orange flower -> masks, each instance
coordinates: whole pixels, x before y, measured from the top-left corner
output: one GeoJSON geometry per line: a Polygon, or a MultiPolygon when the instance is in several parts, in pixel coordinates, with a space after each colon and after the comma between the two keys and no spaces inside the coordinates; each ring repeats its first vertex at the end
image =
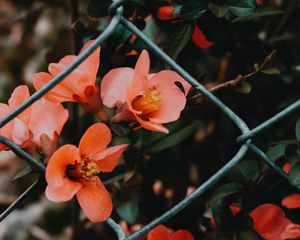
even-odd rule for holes
{"type": "Polygon", "coordinates": [[[54,152],[56,148],[56,143],[64,125],[68,119],[69,114],[67,110],[59,103],[53,103],[41,98],[32,105],[31,110],[31,117],[29,122],[28,127],[32,134],[31,137],[31,142],[36,146],[42,149],[47,158],[54,152]]]}
{"type": "Polygon", "coordinates": [[[104,104],[108,107],[118,107],[116,114],[113,119],[114,122],[127,121],[137,123],[142,127],[146,129],[159,132],[168,133],[168,129],[163,127],[162,123],[166,123],[174,121],[178,119],[182,110],[184,109],[186,102],[185,94],[187,94],[191,86],[178,74],[175,72],[170,70],[166,70],[153,74],[149,74],[150,62],[149,56],[147,51],[143,50],[135,66],[135,69],[129,68],[119,68],[113,69],[105,75],[101,83],[101,95],[104,104]],[[181,84],[185,92],[185,93],[175,84],[177,83],[181,84]]]}
{"type": "Polygon", "coordinates": [[[174,11],[174,7],[170,5],[165,5],[167,6],[162,6],[158,9],[157,14],[158,19],[163,20],[170,20],[175,19],[179,17],[179,14],[175,14],[173,13],[174,11]]]}
{"type": "MultiPolygon", "coordinates": [[[[54,145],[58,136],[59,136],[64,125],[68,118],[68,113],[60,103],[50,103],[44,99],[40,99],[3,127],[0,130],[0,134],[19,145],[20,147],[24,148],[36,146],[43,148],[45,144],[50,145],[48,144],[54,145]]],[[[3,117],[17,107],[29,97],[29,91],[27,85],[23,85],[16,88],[13,92],[8,102],[8,105],[1,103],[0,106],[0,118],[3,117]]],[[[7,149],[5,145],[0,145],[0,149],[7,149]]]]}
{"type": "MultiPolygon", "coordinates": [[[[0,130],[0,135],[12,141],[22,147],[27,147],[29,142],[30,136],[30,132],[28,128],[31,112],[31,107],[29,107],[15,118],[9,122],[4,126],[0,130]]],[[[11,95],[10,99],[8,100],[8,104],[0,103],[0,117],[1,119],[17,107],[30,96],[28,88],[25,84],[14,89],[13,93],[11,95]]],[[[4,144],[0,144],[0,150],[8,149],[4,144]]]]}
{"type": "MultiPolygon", "coordinates": [[[[99,67],[100,55],[100,48],[97,48],[87,59],[83,61],[80,65],[61,82],[48,92],[45,97],[48,101],[55,102],[78,102],[84,106],[87,110],[92,112],[97,113],[102,109],[102,103],[100,98],[99,89],[96,83],[96,75],[99,67]]],[[[36,73],[33,77],[33,84],[36,90],[38,90],[51,80],[57,75],[67,68],[78,56],[72,55],[68,55],[63,58],[57,63],[51,63],[48,68],[49,73],[44,72],[36,73]]],[[[80,51],[79,55],[87,48],[91,45],[93,41],[91,40],[86,43],[80,51]]]]}
{"type": "Polygon", "coordinates": [[[118,163],[118,160],[127,146],[127,144],[119,145],[105,149],[111,140],[111,133],[108,127],[104,124],[100,123],[96,123],[87,129],[85,133],[82,137],[78,148],[73,145],[68,144],[61,147],[54,153],[50,159],[46,169],[46,180],[48,184],[46,190],[46,196],[49,200],[57,202],[67,201],[72,199],[75,194],[79,203],[85,214],[90,221],[95,222],[103,221],[110,216],[112,209],[112,202],[109,194],[97,175],[100,172],[111,172],[118,163]]]}
{"type": "Polygon", "coordinates": [[[192,36],[192,39],[195,45],[199,47],[200,48],[205,49],[210,48],[213,44],[214,46],[214,42],[211,42],[206,39],[206,37],[199,27],[198,27],[196,23],[194,29],[192,36]]]}
{"type": "Polygon", "coordinates": [[[172,230],[168,228],[163,225],[159,225],[148,233],[147,240],[194,240],[194,238],[192,234],[189,231],[185,230],[182,229],[175,232],[172,230]]]}

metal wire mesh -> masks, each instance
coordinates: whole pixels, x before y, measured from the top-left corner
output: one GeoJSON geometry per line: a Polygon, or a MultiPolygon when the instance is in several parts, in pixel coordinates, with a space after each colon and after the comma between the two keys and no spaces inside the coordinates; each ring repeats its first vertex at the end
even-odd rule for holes
{"type": "MultiPolygon", "coordinates": [[[[131,22],[122,16],[124,0],[117,0],[109,8],[109,12],[112,17],[112,19],[107,27],[83,53],[63,71],[54,78],[15,109],[0,120],[0,128],[9,122],[62,81],[67,76],[82,62],[103,42],[112,35],[119,24],[121,24],[141,39],[147,47],[174,70],[177,72],[196,89],[202,94],[212,101],[221,111],[223,111],[240,130],[242,135],[237,138],[237,143],[241,145],[239,150],[232,159],[201,185],[191,194],[159,217],[148,224],[133,234],[127,237],[122,229],[113,219],[109,218],[106,222],[114,231],[119,239],[125,239],[132,240],[137,239],[147,233],[158,225],[163,223],[172,217],[204,194],[207,190],[211,188],[227,173],[234,168],[249,150],[256,154],[257,157],[263,161],[281,177],[286,180],[288,180],[287,174],[279,167],[260,149],[250,142],[253,138],[273,125],[285,118],[292,113],[300,109],[300,99],[271,118],[265,121],[256,127],[250,130],[245,122],[235,113],[219,99],[202,85],[165,53],[131,22]]],[[[45,166],[39,161],[31,156],[10,140],[0,136],[0,142],[7,146],[18,156],[26,161],[38,171],[42,177],[45,171],[45,166]]],[[[0,222],[11,212],[16,208],[18,204],[33,192],[37,188],[39,184],[43,184],[43,177],[40,180],[36,181],[14,202],[0,215],[0,222]]],[[[296,187],[299,192],[300,187],[296,187]]]]}

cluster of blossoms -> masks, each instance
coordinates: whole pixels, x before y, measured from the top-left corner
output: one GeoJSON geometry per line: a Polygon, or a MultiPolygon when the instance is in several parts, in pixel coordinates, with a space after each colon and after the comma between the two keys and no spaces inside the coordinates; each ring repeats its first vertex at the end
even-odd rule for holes
{"type": "MultiPolygon", "coordinates": [[[[168,133],[168,129],[162,125],[177,120],[186,104],[186,96],[191,86],[174,71],[166,70],[150,74],[150,60],[147,51],[142,52],[134,68],[119,68],[113,69],[104,76],[99,87],[96,82],[96,78],[99,67],[100,57],[100,48],[97,48],[93,53],[62,81],[41,98],[20,114],[16,118],[0,129],[0,134],[30,152],[37,150],[43,154],[47,163],[46,172],[47,187],[46,192],[46,197],[51,200],[57,202],[67,201],[76,196],[80,205],[88,219],[93,222],[103,221],[109,217],[113,207],[111,197],[97,175],[101,172],[109,172],[113,171],[127,145],[125,144],[109,147],[112,137],[109,127],[103,123],[96,123],[89,127],[81,138],[78,148],[71,144],[64,145],[56,150],[56,142],[68,118],[68,111],[63,107],[62,102],[79,102],[85,110],[94,114],[106,123],[126,121],[135,129],[143,128],[157,132],[168,133]],[[110,108],[116,108],[116,114],[111,120],[103,109],[103,104],[110,108]],[[182,89],[176,85],[177,81],[181,84],[182,89]]],[[[78,57],[74,55],[67,55],[57,63],[50,64],[47,72],[36,73],[32,81],[34,88],[38,90],[69,66],[78,57]]],[[[0,118],[6,115],[26,100],[29,96],[28,87],[24,85],[16,88],[7,104],[0,104],[0,118]]],[[[79,54],[87,48],[93,41],[88,41],[84,46],[79,54]]],[[[7,146],[1,144],[0,149],[8,150],[7,146]]]]}
{"type": "MultiPolygon", "coordinates": [[[[98,48],[70,74],[60,83],[52,89],[42,98],[37,101],[11,121],[0,129],[0,135],[10,140],[31,153],[37,150],[45,156],[47,165],[46,170],[46,179],[47,183],[46,196],[50,201],[61,202],[71,200],[75,195],[83,211],[88,219],[93,222],[103,221],[109,217],[113,208],[111,196],[97,175],[102,172],[111,172],[118,164],[120,158],[128,145],[109,146],[113,136],[108,126],[103,123],[95,123],[86,130],[79,143],[78,147],[70,144],[64,145],[57,149],[57,141],[68,118],[69,114],[61,103],[68,102],[76,102],[81,104],[85,110],[96,115],[103,121],[107,123],[127,122],[135,130],[142,128],[153,131],[167,134],[168,130],[163,124],[177,120],[186,104],[186,96],[192,87],[179,74],[170,70],[165,70],[155,73],[150,73],[150,60],[147,50],[142,51],[134,68],[127,67],[111,69],[102,79],[99,87],[96,83],[96,79],[100,61],[100,48],[98,48]],[[114,115],[110,120],[102,105],[116,110],[114,115]]],[[[287,219],[282,209],[272,204],[263,204],[255,209],[249,214],[253,221],[253,227],[261,236],[271,240],[296,238],[300,236],[300,226],[287,219]]],[[[32,81],[34,88],[38,90],[67,68],[78,56],[68,54],[57,63],[50,64],[47,72],[42,72],[35,74],[32,81]]],[[[164,226],[160,225],[148,233],[147,240],[194,240],[193,236],[189,231],[183,230],[174,231],[164,226]]],[[[2,118],[21,104],[30,96],[28,87],[24,85],[16,88],[12,94],[7,104],[0,103],[0,118],[2,118]]],[[[283,199],[282,205],[288,208],[300,208],[300,194],[293,194],[283,199]]],[[[203,38],[201,42],[202,46],[210,47],[213,43],[206,42],[201,30],[196,28],[194,34],[200,34],[203,38]]],[[[231,206],[232,213],[236,214],[240,211],[239,207],[231,206]]],[[[159,17],[164,18],[166,7],[159,11],[159,17]]],[[[93,41],[89,41],[84,46],[79,54],[87,48],[93,41]]],[[[0,144],[0,150],[8,150],[7,146],[0,144]]],[[[286,166],[284,171],[288,171],[289,166],[286,166]]]]}

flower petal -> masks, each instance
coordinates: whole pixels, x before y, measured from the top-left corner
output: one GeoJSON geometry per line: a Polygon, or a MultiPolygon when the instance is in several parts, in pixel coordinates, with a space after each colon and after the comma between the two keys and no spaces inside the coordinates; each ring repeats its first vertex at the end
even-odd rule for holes
{"type": "MultiPolygon", "coordinates": [[[[263,204],[253,210],[250,214],[250,216],[253,220],[253,228],[263,237],[267,239],[273,240],[273,237],[280,236],[281,232],[285,229],[286,226],[292,222],[286,218],[284,213],[282,209],[279,207],[273,204],[263,204]]],[[[275,237],[274,240],[276,239],[275,237]]]]}
{"type": "Polygon", "coordinates": [[[82,183],[83,184],[82,188],[78,191],[76,195],[79,203],[84,213],[89,220],[93,222],[100,222],[106,220],[110,216],[113,207],[111,197],[98,177],[94,177],[91,181],[87,181],[82,183]]]}
{"type": "MultiPolygon", "coordinates": [[[[28,87],[26,85],[22,85],[17,87],[16,87],[11,95],[10,99],[8,100],[8,104],[10,111],[14,110],[16,108],[22,103],[30,96],[28,87]]],[[[18,118],[22,120],[25,124],[27,124],[29,120],[31,112],[31,108],[30,107],[28,108],[18,115],[18,118]]]]}
{"type": "Polygon", "coordinates": [[[153,122],[151,121],[145,121],[143,120],[134,113],[136,119],[143,128],[153,131],[157,132],[161,132],[167,134],[169,133],[169,130],[162,125],[163,124],[153,122]]]}
{"type": "Polygon", "coordinates": [[[206,39],[206,37],[201,30],[196,24],[192,35],[192,39],[195,45],[199,47],[200,48],[205,49],[210,48],[213,44],[214,46],[214,42],[211,42],[206,39]]]}
{"type": "Polygon", "coordinates": [[[15,143],[21,146],[24,143],[28,140],[30,136],[28,127],[18,118],[16,118],[12,120],[11,133],[11,140],[15,143]]]}
{"type": "MultiPolygon", "coordinates": [[[[99,47],[91,54],[90,54],[88,58],[79,65],[79,68],[85,71],[88,76],[89,82],[88,84],[94,86],[96,82],[96,77],[100,62],[100,47],[99,47]]],[[[94,41],[95,40],[90,40],[86,42],[82,48],[79,54],[80,56],[94,41]]]]}
{"type": "Polygon", "coordinates": [[[75,146],[69,144],[61,147],[56,151],[54,153],[49,160],[48,164],[46,168],[46,172],[45,174],[47,183],[53,188],[54,187],[60,187],[64,186],[65,183],[68,178],[66,174],[66,170],[68,166],[74,164],[76,160],[80,159],[79,151],[78,150],[75,146]]]}
{"type": "Polygon", "coordinates": [[[290,209],[299,208],[300,208],[300,194],[292,194],[288,196],[287,196],[282,200],[281,204],[285,207],[290,209]]]}
{"type": "Polygon", "coordinates": [[[82,186],[82,184],[81,183],[72,181],[67,178],[66,177],[63,181],[61,186],[49,185],[47,185],[45,192],[46,198],[54,202],[62,202],[71,200],[74,196],[79,190],[82,186]]]}
{"type": "MultiPolygon", "coordinates": [[[[60,83],[60,84],[57,85],[47,93],[43,97],[52,102],[76,102],[73,98],[73,93],[71,90],[60,83]]],[[[52,80],[53,76],[52,77],[49,73],[43,72],[38,73],[34,74],[32,81],[33,85],[36,90],[40,89],[51,80],[52,80]]]]}
{"type": "Polygon", "coordinates": [[[124,144],[120,145],[108,148],[100,153],[95,159],[96,164],[99,166],[101,172],[111,172],[117,166],[119,159],[124,151],[128,145],[129,144],[124,144]]]}
{"type": "Polygon", "coordinates": [[[189,231],[185,230],[179,230],[175,232],[170,236],[170,238],[168,239],[173,240],[194,240],[194,237],[193,236],[189,231]]]}
{"type": "Polygon", "coordinates": [[[151,121],[161,123],[166,123],[171,122],[177,120],[180,116],[181,111],[184,109],[186,102],[186,98],[184,94],[175,83],[180,77],[176,72],[165,70],[167,71],[162,71],[156,74],[149,82],[147,87],[151,87],[153,86],[157,88],[158,92],[160,92],[161,104],[159,110],[155,111],[150,118],[151,121]]]}
{"type": "Polygon", "coordinates": [[[280,238],[283,239],[297,239],[295,238],[300,237],[300,225],[292,223],[288,225],[287,225],[283,232],[281,233],[280,238]]]}
{"type": "Polygon", "coordinates": [[[128,86],[131,84],[134,73],[134,69],[125,67],[123,68],[116,68],[109,71],[103,78],[101,82],[101,97],[103,101],[104,102],[102,103],[108,107],[114,107],[117,102],[121,103],[125,102],[127,98],[126,97],[128,86]]]}
{"type": "Polygon", "coordinates": [[[148,233],[147,238],[147,240],[169,240],[169,238],[171,234],[173,231],[170,229],[169,229],[163,225],[159,225],[156,227],[148,233]]]}
{"type": "Polygon", "coordinates": [[[128,86],[127,92],[126,94],[127,98],[126,100],[129,105],[135,97],[142,94],[145,89],[147,85],[150,66],[150,60],[148,52],[145,50],[143,50],[138,59],[136,63],[133,76],[131,80],[131,82],[128,86]]]}
{"type": "Polygon", "coordinates": [[[135,71],[143,78],[147,79],[148,73],[149,75],[150,65],[150,60],[149,55],[147,51],[148,50],[143,50],[138,59],[135,66],[135,71]]]}
{"type": "Polygon", "coordinates": [[[59,103],[55,103],[49,102],[43,98],[35,102],[32,106],[32,115],[29,124],[29,128],[33,134],[33,141],[38,144],[40,144],[40,138],[42,134],[46,134],[51,140],[54,140],[55,135],[60,135],[62,129],[68,118],[68,111],[59,103]]]}
{"type": "Polygon", "coordinates": [[[83,155],[88,157],[92,159],[97,159],[97,157],[107,146],[110,143],[111,139],[111,132],[110,130],[105,124],[101,123],[96,123],[89,127],[84,134],[81,139],[79,145],[79,151],[81,156],[83,155]]]}

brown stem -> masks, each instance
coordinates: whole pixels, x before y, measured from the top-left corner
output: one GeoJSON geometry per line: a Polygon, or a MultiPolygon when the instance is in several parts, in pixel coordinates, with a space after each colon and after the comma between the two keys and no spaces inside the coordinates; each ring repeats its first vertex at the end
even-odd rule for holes
{"type": "MultiPolygon", "coordinates": [[[[244,75],[239,74],[235,79],[223,83],[209,89],[210,92],[215,92],[220,90],[223,89],[230,87],[234,87],[238,85],[241,81],[245,80],[250,77],[255,75],[260,71],[254,71],[248,74],[244,75]]],[[[200,93],[195,95],[194,95],[188,99],[190,101],[195,100],[204,96],[202,95],[204,94],[200,93]]]]}

